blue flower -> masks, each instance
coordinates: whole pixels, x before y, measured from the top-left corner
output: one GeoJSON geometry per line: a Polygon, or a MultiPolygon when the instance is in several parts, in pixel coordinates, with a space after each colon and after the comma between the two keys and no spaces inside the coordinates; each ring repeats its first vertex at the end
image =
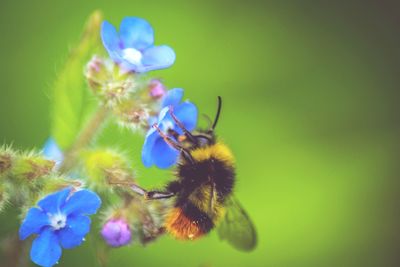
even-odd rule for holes
{"type": "Polygon", "coordinates": [[[45,197],[38,202],[38,207],[34,207],[29,210],[19,229],[19,234],[21,241],[33,234],[38,235],[32,244],[30,255],[33,262],[41,266],[50,267],[56,264],[61,256],[62,248],[69,249],[80,245],[83,241],[85,235],[89,232],[91,220],[87,215],[91,215],[96,213],[101,204],[101,201],[97,194],[88,190],[82,190],[72,193],[72,188],[67,188],[52,194],[45,197]]]}
{"type": "Polygon", "coordinates": [[[55,161],[56,165],[56,167],[59,167],[62,162],[64,158],[63,152],[61,150],[54,139],[50,137],[51,138],[48,138],[43,148],[43,154],[45,158],[51,160],[55,161]]]}
{"type": "Polygon", "coordinates": [[[140,73],[169,67],[175,62],[175,54],[172,48],[166,45],[154,46],[154,34],[153,29],[149,23],[143,19],[135,17],[125,17],[120,24],[119,34],[113,25],[107,21],[102,22],[101,34],[102,42],[110,57],[124,69],[127,71],[139,72],[140,73]]]}
{"type": "MultiPolygon", "coordinates": [[[[183,95],[183,89],[178,88],[168,91],[163,101],[162,108],[156,121],[157,126],[166,134],[169,134],[169,130],[173,130],[180,135],[184,133],[178,126],[172,118],[169,112],[171,106],[173,108],[173,112],[177,119],[182,122],[182,123],[189,132],[195,129],[197,122],[197,116],[198,112],[196,107],[192,102],[187,101],[180,103],[183,95]]],[[[163,169],[168,168],[174,164],[175,164],[179,155],[179,151],[171,147],[164,141],[155,128],[151,127],[146,136],[142,151],[142,162],[147,168],[154,164],[158,167],[163,169]]],[[[172,135],[171,138],[175,139],[172,135]]]]}

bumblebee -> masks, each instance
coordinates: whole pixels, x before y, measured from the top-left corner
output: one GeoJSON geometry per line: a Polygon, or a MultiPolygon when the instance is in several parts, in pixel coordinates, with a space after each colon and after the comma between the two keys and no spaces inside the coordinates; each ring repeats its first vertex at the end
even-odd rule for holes
{"type": "Polygon", "coordinates": [[[165,220],[165,230],[178,239],[185,240],[194,240],[208,233],[216,226],[220,239],[226,239],[231,245],[240,250],[248,251],[254,249],[257,241],[255,228],[244,209],[234,197],[232,192],[235,184],[235,175],[234,158],[229,148],[217,139],[214,131],[220,115],[222,102],[221,97],[218,97],[218,109],[214,120],[209,130],[201,130],[194,132],[189,132],[170,110],[170,115],[177,125],[182,129],[183,135],[170,130],[167,134],[160,130],[157,125],[153,125],[167,144],[181,152],[175,171],[175,180],[168,183],[164,191],[147,191],[135,185],[131,188],[136,192],[142,195],[147,199],[175,198],[174,206],[168,213],[165,220]]]}

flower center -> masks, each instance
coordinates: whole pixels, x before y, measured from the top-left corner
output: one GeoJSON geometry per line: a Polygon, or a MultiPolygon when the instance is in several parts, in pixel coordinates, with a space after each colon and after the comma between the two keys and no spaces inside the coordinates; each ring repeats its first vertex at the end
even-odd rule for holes
{"type": "Polygon", "coordinates": [[[57,214],[51,215],[49,215],[50,223],[51,227],[55,230],[58,230],[65,227],[66,225],[66,216],[64,214],[58,213],[57,214]]]}
{"type": "Polygon", "coordinates": [[[142,54],[140,51],[133,48],[125,48],[127,49],[123,49],[122,54],[123,58],[133,64],[141,64],[142,54]]]}

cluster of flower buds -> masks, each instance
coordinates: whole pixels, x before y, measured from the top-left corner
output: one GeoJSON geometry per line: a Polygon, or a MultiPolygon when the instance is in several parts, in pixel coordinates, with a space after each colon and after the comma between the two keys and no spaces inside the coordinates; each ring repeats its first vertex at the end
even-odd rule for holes
{"type": "Polygon", "coordinates": [[[143,80],[140,76],[132,72],[126,72],[120,65],[116,64],[109,59],[95,55],[89,62],[86,67],[85,75],[89,86],[94,94],[112,111],[120,125],[129,129],[147,131],[149,127],[148,120],[151,116],[155,116],[160,111],[161,102],[167,91],[163,83],[158,79],[143,80]]]}
{"type": "Polygon", "coordinates": [[[169,202],[148,202],[142,197],[136,194],[130,189],[130,185],[136,184],[134,177],[134,172],[127,160],[122,154],[114,150],[100,149],[86,151],[82,153],[83,159],[83,171],[87,180],[87,186],[97,191],[106,193],[112,191],[121,197],[118,209],[115,202],[104,214],[103,225],[101,232],[102,236],[106,243],[113,247],[117,247],[126,245],[130,243],[146,243],[154,239],[163,233],[164,214],[166,209],[170,207],[169,202]]]}
{"type": "Polygon", "coordinates": [[[83,183],[78,180],[69,179],[61,176],[55,172],[55,161],[46,158],[43,154],[34,152],[20,153],[15,151],[9,147],[0,148],[0,211],[8,201],[18,202],[23,206],[32,204],[41,196],[59,190],[68,186],[79,186],[83,183]]]}
{"type": "Polygon", "coordinates": [[[171,202],[167,201],[159,202],[150,202],[138,197],[134,195],[125,194],[123,204],[118,208],[112,207],[105,213],[103,226],[101,231],[101,235],[107,244],[113,247],[118,247],[127,245],[133,243],[137,243],[146,244],[154,240],[164,233],[163,223],[166,211],[171,208],[171,202]]]}
{"type": "Polygon", "coordinates": [[[124,127],[129,128],[135,131],[138,130],[146,131],[150,128],[149,119],[155,116],[157,116],[161,108],[162,101],[167,94],[167,90],[164,84],[158,79],[150,79],[152,80],[142,82],[140,87],[132,94],[131,98],[122,101],[114,107],[113,111],[120,125],[124,127]]]}
{"type": "MultiPolygon", "coordinates": [[[[22,206],[25,215],[19,233],[21,241],[33,234],[37,237],[32,243],[31,256],[32,261],[41,266],[53,266],[59,261],[63,248],[67,249],[79,246],[90,229],[90,220],[88,216],[96,213],[102,202],[96,192],[100,193],[104,201],[110,204],[107,211],[103,211],[103,225],[100,233],[106,243],[112,247],[119,247],[134,243],[146,244],[164,233],[165,214],[174,205],[170,200],[150,201],[132,191],[130,187],[136,183],[133,169],[127,157],[112,149],[87,148],[101,124],[111,113],[116,122],[124,127],[146,133],[142,151],[142,159],[144,166],[149,167],[153,164],[160,168],[168,168],[176,163],[179,152],[171,148],[165,143],[157,130],[152,125],[156,123],[159,131],[182,134],[182,130],[175,124],[179,119],[188,130],[196,129],[198,110],[193,103],[183,100],[183,89],[179,88],[168,90],[161,79],[144,77],[143,73],[170,67],[175,61],[175,52],[167,45],[154,45],[153,29],[147,21],[134,17],[127,17],[121,23],[119,32],[108,21],[103,21],[99,30],[103,45],[109,57],[94,55],[86,65],[84,76],[93,95],[97,97],[102,115],[96,116],[76,137],[74,144],[63,145],[64,152],[59,149],[55,140],[51,139],[46,144],[42,154],[34,153],[16,153],[7,147],[0,150],[0,209],[15,195],[27,195],[22,206]],[[82,189],[83,184],[94,191],[82,189]],[[172,109],[177,114],[172,117],[172,109]],[[75,179],[78,175],[82,180],[75,179]]],[[[94,15],[90,30],[100,27],[100,16],[94,15]]],[[[59,135],[53,137],[61,141],[63,131],[59,135]]]]}
{"type": "Polygon", "coordinates": [[[124,99],[129,98],[130,93],[135,90],[135,85],[134,74],[127,72],[123,72],[112,60],[95,55],[86,66],[85,75],[89,86],[95,95],[106,105],[112,107],[124,99]]]}

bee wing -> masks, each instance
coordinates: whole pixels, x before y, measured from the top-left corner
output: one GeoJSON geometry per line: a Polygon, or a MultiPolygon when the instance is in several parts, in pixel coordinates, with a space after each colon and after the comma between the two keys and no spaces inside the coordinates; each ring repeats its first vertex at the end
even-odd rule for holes
{"type": "Polygon", "coordinates": [[[224,217],[216,229],[221,240],[226,240],[235,248],[242,251],[249,251],[253,250],[256,246],[257,242],[257,236],[256,231],[254,225],[246,212],[238,201],[234,197],[230,197],[225,200],[226,209],[227,209],[224,217]]]}

